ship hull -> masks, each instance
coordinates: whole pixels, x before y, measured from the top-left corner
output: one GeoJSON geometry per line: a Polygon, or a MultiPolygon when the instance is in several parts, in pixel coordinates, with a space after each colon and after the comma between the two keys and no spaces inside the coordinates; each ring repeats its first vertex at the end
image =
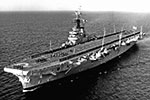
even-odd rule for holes
{"type": "MultiPolygon", "coordinates": [[[[139,32],[136,30],[123,30],[109,34],[106,35],[105,28],[104,29],[104,34],[103,36],[99,36],[91,35],[86,34],[84,27],[85,20],[81,18],[81,14],[78,10],[75,14],[76,15],[75,22],[76,24],[69,33],[68,40],[60,46],[60,47],[39,53],[23,59],[19,62],[5,67],[4,70],[6,72],[11,73],[17,76],[22,84],[23,88],[23,91],[26,91],[31,90],[29,91],[35,90],[35,87],[60,79],[70,75],[79,73],[95,67],[102,67],[98,65],[101,65],[119,56],[124,53],[128,50],[134,45],[135,45],[137,40],[143,37],[143,31],[139,32]]],[[[51,48],[51,44],[50,42],[50,46],[51,48]]]]}
{"type": "Polygon", "coordinates": [[[100,65],[105,63],[119,56],[120,56],[128,50],[134,45],[136,44],[136,41],[135,41],[131,42],[131,43],[127,45],[123,45],[116,49],[117,50],[112,50],[108,53],[110,54],[100,59],[92,61],[90,60],[87,61],[82,63],[82,64],[69,70],[66,74],[66,72],[57,73],[57,75],[56,76],[46,75],[41,78],[37,78],[33,77],[32,80],[32,81],[36,81],[34,82],[25,84],[23,83],[22,82],[23,88],[24,91],[34,89],[46,83],[56,80],[60,79],[73,74],[76,74],[83,71],[96,67],[102,67],[98,65],[100,65]],[[40,81],[41,83],[39,84],[38,82],[40,81]]]}

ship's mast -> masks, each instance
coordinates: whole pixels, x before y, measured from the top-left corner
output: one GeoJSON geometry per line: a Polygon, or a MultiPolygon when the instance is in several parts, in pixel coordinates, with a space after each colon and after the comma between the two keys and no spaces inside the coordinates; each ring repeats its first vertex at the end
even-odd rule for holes
{"type": "Polygon", "coordinates": [[[122,27],[121,32],[119,35],[119,47],[121,44],[122,35],[124,28],[125,27],[122,27]]]}
{"type": "Polygon", "coordinates": [[[116,33],[116,27],[117,26],[113,25],[114,29],[114,33],[116,33]]]}
{"type": "Polygon", "coordinates": [[[80,10],[81,10],[80,7],[78,11],[75,11],[76,18],[74,20],[75,24],[76,22],[75,28],[79,29],[84,28],[84,24],[88,21],[82,18],[81,17],[82,14],[80,10]],[[81,24],[82,22],[82,26],[81,28],[81,24]]]}
{"type": "Polygon", "coordinates": [[[104,45],[104,44],[106,31],[105,26],[104,28],[104,32],[102,42],[102,49],[104,45]]]}
{"type": "Polygon", "coordinates": [[[143,30],[143,27],[141,26],[140,33],[142,39],[143,30]]]}
{"type": "Polygon", "coordinates": [[[75,19],[76,26],[75,26],[78,30],[80,28],[81,18],[81,12],[79,11],[75,11],[76,18],[75,19]]]}

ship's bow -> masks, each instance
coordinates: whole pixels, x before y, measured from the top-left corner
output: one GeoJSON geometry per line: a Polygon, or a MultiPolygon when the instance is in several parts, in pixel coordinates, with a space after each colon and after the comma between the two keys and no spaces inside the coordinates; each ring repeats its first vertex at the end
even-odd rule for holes
{"type": "Polygon", "coordinates": [[[30,84],[30,80],[28,76],[29,71],[24,70],[24,67],[27,67],[29,65],[26,63],[19,63],[17,64],[12,65],[5,67],[4,66],[4,71],[12,74],[18,77],[19,81],[22,83],[23,89],[28,88],[29,84],[30,84]]]}

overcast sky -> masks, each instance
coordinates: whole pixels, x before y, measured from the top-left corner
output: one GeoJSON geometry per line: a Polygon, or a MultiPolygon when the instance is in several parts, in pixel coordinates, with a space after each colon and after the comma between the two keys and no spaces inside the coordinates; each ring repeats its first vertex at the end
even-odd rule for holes
{"type": "Polygon", "coordinates": [[[39,11],[60,10],[77,10],[79,6],[82,6],[82,10],[87,11],[123,11],[140,12],[150,12],[150,0],[0,0],[0,11],[39,11]]]}

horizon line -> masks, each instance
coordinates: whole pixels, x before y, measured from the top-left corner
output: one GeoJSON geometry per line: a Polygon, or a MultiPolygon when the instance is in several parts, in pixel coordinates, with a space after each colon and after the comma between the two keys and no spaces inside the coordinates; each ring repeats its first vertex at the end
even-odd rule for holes
{"type": "MultiPolygon", "coordinates": [[[[0,10],[0,12],[73,12],[78,10],[0,10]]],[[[150,12],[146,12],[136,11],[121,11],[117,10],[119,11],[115,11],[111,10],[113,11],[109,10],[81,10],[81,12],[117,12],[130,13],[150,13],[150,12]]]]}

